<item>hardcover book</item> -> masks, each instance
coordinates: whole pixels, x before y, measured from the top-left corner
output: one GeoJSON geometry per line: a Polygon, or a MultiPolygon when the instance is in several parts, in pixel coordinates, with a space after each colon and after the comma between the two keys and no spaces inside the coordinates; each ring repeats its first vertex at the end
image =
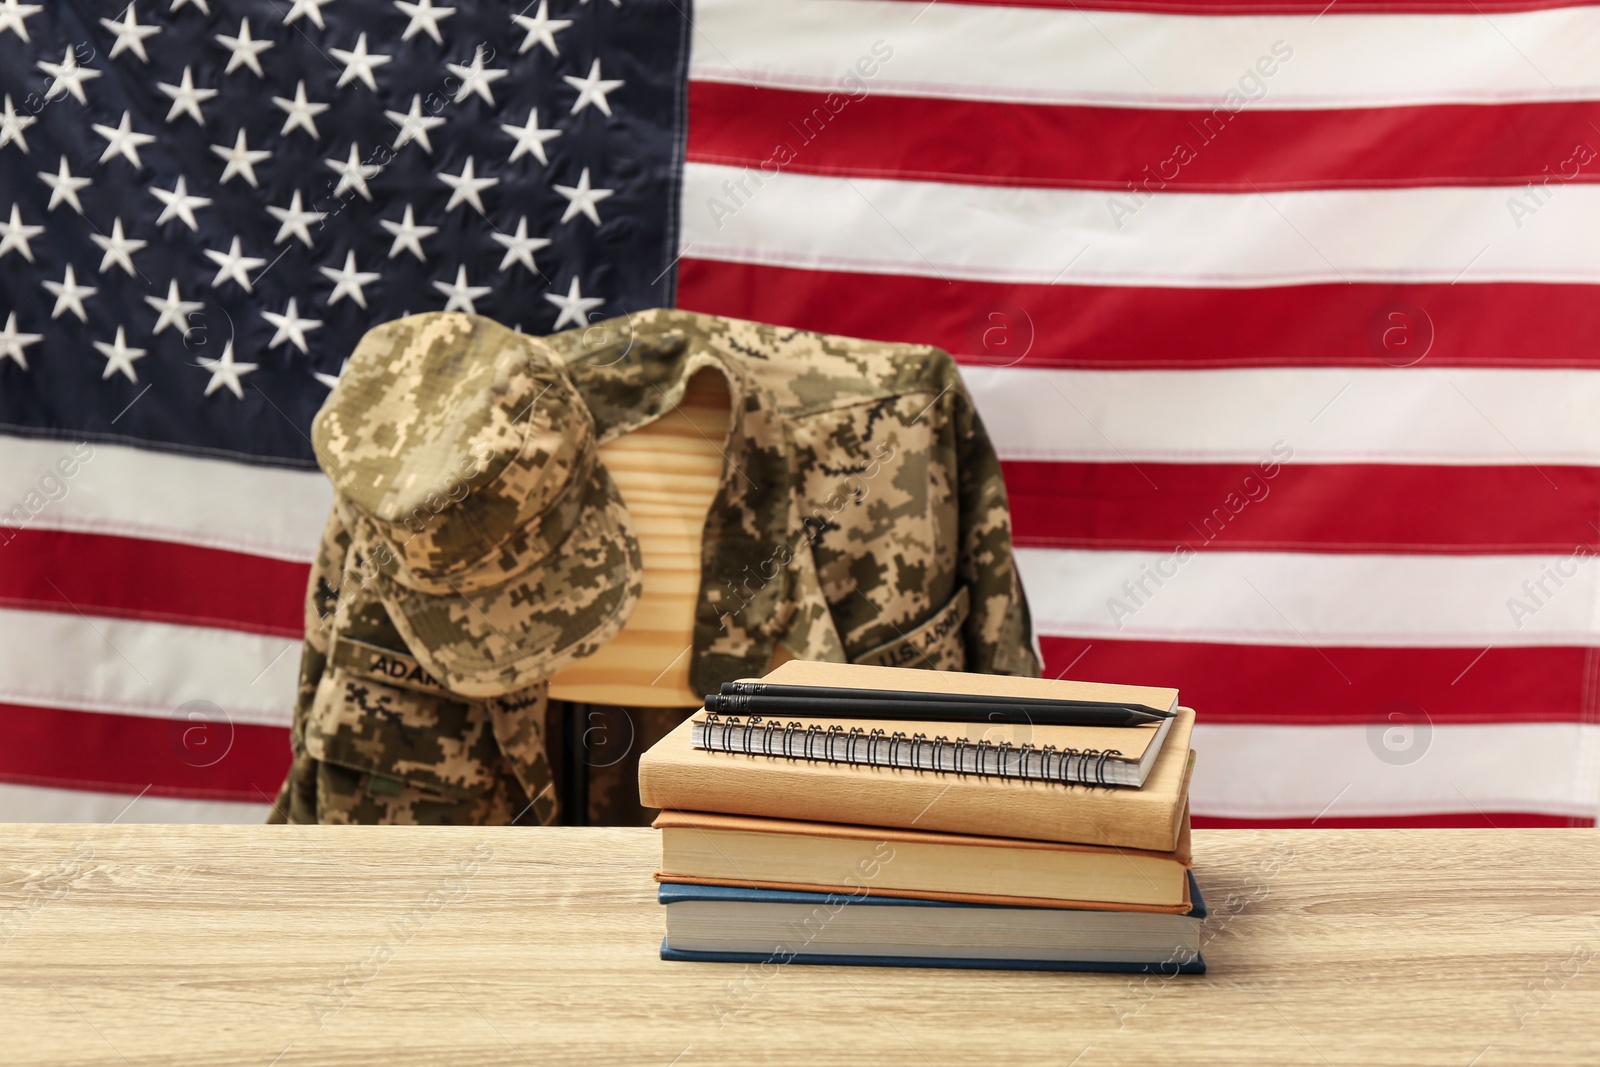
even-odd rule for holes
{"type": "Polygon", "coordinates": [[[1186,813],[1177,849],[1164,852],[706,813],[664,812],[653,823],[662,833],[662,863],[656,879],[663,882],[892,896],[977,903],[1178,913],[1189,912],[1190,837],[1186,813]]]}
{"type": "Polygon", "coordinates": [[[662,883],[658,898],[666,906],[667,932],[661,950],[662,959],[720,962],[949,967],[983,969],[1031,969],[1198,974],[1206,969],[1200,953],[1204,900],[1190,875],[1192,908],[1184,915],[996,906],[883,897],[662,883]]]}

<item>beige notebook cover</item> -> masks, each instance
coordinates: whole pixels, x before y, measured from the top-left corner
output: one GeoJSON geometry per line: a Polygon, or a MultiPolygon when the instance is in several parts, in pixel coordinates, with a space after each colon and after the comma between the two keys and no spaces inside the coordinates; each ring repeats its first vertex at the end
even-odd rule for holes
{"type": "Polygon", "coordinates": [[[784,684],[1022,697],[1026,698],[1112,701],[1138,703],[1165,710],[1177,708],[1178,689],[1170,688],[911,669],[790,659],[755,681],[784,684]]]}
{"type": "MultiPolygon", "coordinates": [[[[807,713],[751,715],[701,713],[696,720],[706,728],[696,732],[697,746],[718,751],[805,752],[805,758],[885,766],[1133,786],[1142,785],[1169,727],[1166,722],[1130,727],[1108,727],[954,722],[854,719],[807,713]],[[869,735],[864,744],[829,732],[830,727],[869,735]],[[889,738],[913,739],[922,737],[928,744],[893,744],[889,738]]],[[[1045,697],[1116,701],[1172,710],[1178,701],[1176,689],[1080,683],[799,661],[789,661],[758,681],[766,683],[997,696],[1045,697]]]]}
{"type": "MultiPolygon", "coordinates": [[[[848,824],[863,824],[968,834],[1170,851],[1176,847],[1187,799],[1194,711],[1180,707],[1143,788],[1134,789],[1060,784],[831,763],[695,749],[692,744],[693,719],[687,720],[640,758],[640,796],[644,806],[670,810],[703,811],[848,824]]],[[[943,686],[948,692],[970,692],[974,683],[993,684],[992,691],[1027,697],[1070,684],[1049,681],[790,661],[765,679],[789,683],[898,688],[943,686]],[[892,682],[882,676],[891,673],[902,677],[892,682]]],[[[1161,690],[1105,685],[1117,695],[1092,699],[1128,699],[1127,690],[1144,690],[1142,702],[1161,707],[1161,690]]],[[[1088,683],[1070,683],[1080,694],[1088,683]]]]}

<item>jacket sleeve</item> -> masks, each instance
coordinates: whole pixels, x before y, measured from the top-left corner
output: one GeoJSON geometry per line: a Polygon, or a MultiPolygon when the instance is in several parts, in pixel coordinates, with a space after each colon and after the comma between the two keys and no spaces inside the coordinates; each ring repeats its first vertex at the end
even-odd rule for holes
{"type": "Polygon", "coordinates": [[[315,801],[314,763],[305,751],[305,730],[313,699],[327,666],[333,623],[350,539],[335,510],[330,514],[309,579],[304,605],[305,631],[290,738],[292,759],[291,767],[275,801],[268,821],[272,823],[314,821],[315,801]]]}
{"type": "Polygon", "coordinates": [[[952,420],[956,435],[960,521],[959,573],[971,594],[971,611],[965,627],[967,670],[973,672],[1037,677],[1041,670],[1030,613],[1013,555],[1011,517],[999,460],[971,398],[957,378],[952,388],[952,420]]]}

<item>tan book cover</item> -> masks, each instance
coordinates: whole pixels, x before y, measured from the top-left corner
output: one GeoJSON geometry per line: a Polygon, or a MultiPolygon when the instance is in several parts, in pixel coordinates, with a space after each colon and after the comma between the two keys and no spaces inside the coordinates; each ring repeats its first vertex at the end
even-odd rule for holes
{"type": "Polygon", "coordinates": [[[790,659],[755,681],[780,684],[895,690],[921,692],[1007,696],[1042,699],[1063,699],[1137,703],[1164,710],[1175,710],[1179,691],[1173,688],[951,672],[790,659]]]}
{"type": "MultiPolygon", "coordinates": [[[[639,770],[641,803],[665,810],[713,812],[842,824],[864,824],[975,835],[1168,851],[1177,847],[1190,777],[1193,710],[1180,708],[1143,788],[1086,786],[819,762],[779,757],[698,750],[692,746],[692,717],[642,755],[639,770]]],[[[911,689],[918,685],[950,692],[984,692],[976,686],[993,683],[991,691],[1023,696],[1066,684],[1037,680],[790,661],[767,676],[770,681],[911,689]],[[865,679],[861,671],[901,675],[892,682],[865,679]]],[[[870,728],[890,725],[863,721],[870,728]]]]}
{"type": "Polygon", "coordinates": [[[657,881],[860,895],[880,895],[973,903],[1085,909],[1186,913],[1191,907],[1187,874],[1191,856],[1187,812],[1184,816],[1177,849],[1162,852],[693,812],[663,812],[653,824],[662,831],[663,857],[657,881]]]}

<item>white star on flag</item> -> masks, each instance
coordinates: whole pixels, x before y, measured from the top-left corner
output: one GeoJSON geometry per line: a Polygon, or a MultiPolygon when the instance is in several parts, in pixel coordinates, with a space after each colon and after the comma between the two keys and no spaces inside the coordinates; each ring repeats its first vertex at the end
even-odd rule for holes
{"type": "Polygon", "coordinates": [[[5,0],[0,5],[0,34],[10,31],[14,32],[25,42],[31,41],[24,21],[42,10],[42,5],[34,4],[22,4],[17,0],[5,0]]]}
{"type": "Polygon", "coordinates": [[[234,236],[228,253],[220,253],[214,250],[204,250],[204,254],[218,265],[219,269],[211,283],[212,289],[216,290],[229,281],[235,282],[247,292],[253,292],[248,272],[266,264],[266,259],[241,255],[241,238],[234,236]]]}
{"type": "Polygon", "coordinates": [[[124,238],[122,218],[118,217],[114,220],[111,236],[108,238],[98,233],[90,235],[90,240],[100,247],[104,253],[98,272],[104,274],[113,265],[120,266],[129,276],[133,276],[136,272],[131,259],[131,254],[144,248],[149,243],[145,240],[124,238]]]}
{"type": "Polygon", "coordinates": [[[599,202],[612,196],[614,190],[593,188],[590,184],[590,171],[587,167],[582,170],[578,186],[553,185],[554,190],[570,201],[560,220],[564,224],[581,212],[598,226],[601,222],[596,206],[599,202]]]}
{"type": "Polygon", "coordinates": [[[575,274],[571,280],[568,292],[565,296],[551,293],[543,293],[544,299],[556,306],[561,311],[552,329],[559,331],[568,324],[582,325],[588,312],[604,303],[602,299],[582,297],[579,279],[575,274]]]}
{"type": "Polygon", "coordinates": [[[460,103],[469,95],[475,93],[492,107],[495,103],[490,87],[491,83],[505,77],[509,72],[503,69],[486,69],[484,65],[486,61],[485,48],[480,45],[475,52],[473,62],[469,65],[447,64],[447,68],[463,81],[453,98],[455,103],[460,103]]]}
{"type": "Polygon", "coordinates": [[[253,38],[247,18],[242,18],[239,32],[236,37],[218,33],[214,39],[231,53],[224,72],[225,76],[241,66],[246,66],[259,78],[265,77],[259,58],[261,54],[275,46],[273,41],[258,41],[253,38]]]}
{"type": "Polygon", "coordinates": [[[198,232],[198,225],[193,209],[208,206],[212,203],[211,199],[187,194],[186,179],[180,175],[177,179],[174,189],[170,191],[152,187],[149,192],[166,206],[155,221],[158,228],[175,216],[193,231],[198,232]]]}
{"type": "Polygon", "coordinates": [[[235,361],[233,339],[226,342],[223,354],[220,359],[211,359],[207,357],[199,357],[198,362],[200,366],[211,371],[211,375],[203,395],[208,397],[219,388],[225,387],[239,399],[243,399],[243,393],[241,377],[258,369],[258,363],[239,363],[235,361]]]}
{"type": "Polygon", "coordinates": [[[114,344],[97,341],[93,343],[95,348],[108,359],[102,374],[102,380],[109,379],[114,373],[121,372],[132,382],[137,382],[137,376],[133,366],[134,361],[146,355],[146,350],[127,346],[124,327],[118,326],[114,344]]]}
{"type": "Polygon", "coordinates": [[[505,247],[506,251],[499,265],[499,270],[504,271],[514,263],[522,263],[531,273],[540,274],[534,262],[533,253],[550,245],[550,239],[527,237],[527,219],[525,215],[520,218],[515,235],[511,236],[496,232],[490,235],[493,240],[505,247]]]}
{"type": "Polygon", "coordinates": [[[460,265],[454,283],[448,284],[438,281],[432,283],[435,288],[448,297],[445,312],[460,310],[470,314],[475,314],[474,300],[493,291],[491,286],[471,286],[468,282],[465,265],[460,265]]]}
{"type": "Polygon", "coordinates": [[[331,391],[338,383],[344,372],[348,367],[349,360],[346,358],[341,365],[339,372],[331,375],[321,372],[313,372],[313,377],[331,391]]]}
{"type": "Polygon", "coordinates": [[[285,15],[283,21],[285,25],[292,24],[300,18],[305,17],[319,29],[326,29],[320,9],[334,0],[293,0],[291,8],[285,15]]]}
{"type": "Polygon", "coordinates": [[[82,82],[100,77],[102,71],[80,66],[70,45],[64,51],[63,59],[59,64],[41,60],[37,64],[38,68],[51,75],[52,79],[44,94],[45,101],[51,100],[64,93],[71,94],[80,104],[88,104],[82,82]]]}
{"type": "Polygon", "coordinates": [[[63,202],[69,203],[81,216],[84,212],[77,194],[79,189],[86,188],[92,184],[92,179],[72,176],[66,155],[61,155],[57,172],[53,174],[46,172],[38,172],[38,176],[51,190],[51,196],[46,209],[52,211],[63,202]]]}
{"type": "Polygon", "coordinates": [[[444,124],[445,119],[439,116],[423,116],[420,94],[414,94],[409,112],[386,111],[385,115],[400,128],[392,148],[397,150],[414,139],[430,156],[434,152],[427,131],[444,124]]]}
{"type": "Polygon", "coordinates": [[[158,312],[158,319],[151,336],[159,335],[169,326],[177,327],[186,339],[190,333],[189,316],[203,307],[203,303],[196,301],[185,301],[180,298],[178,282],[174,279],[169,281],[169,287],[167,295],[164,299],[148,296],[143,299],[158,312]]]}
{"type": "Polygon", "coordinates": [[[571,20],[551,20],[548,15],[548,0],[540,0],[539,8],[534,17],[520,14],[511,16],[513,21],[527,31],[527,37],[519,48],[519,54],[525,54],[537,44],[542,44],[552,56],[558,56],[559,52],[554,38],[555,34],[571,26],[571,20]]]}
{"type": "Polygon", "coordinates": [[[282,97],[273,97],[273,103],[288,114],[279,135],[286,135],[296,128],[302,128],[316,140],[320,140],[320,134],[315,124],[315,117],[330,109],[330,104],[308,102],[305,93],[305,83],[302,78],[298,84],[294,100],[282,97]]]}
{"type": "Polygon", "coordinates": [[[475,173],[475,161],[470,155],[466,160],[461,175],[453,175],[442,173],[437,175],[438,179],[452,189],[452,193],[445,207],[446,212],[453,210],[464,201],[470,203],[481,215],[486,212],[479,193],[499,183],[499,178],[476,178],[475,173]]]}
{"type": "Polygon", "coordinates": [[[181,115],[187,114],[193,118],[196,123],[203,127],[205,120],[199,105],[218,95],[218,90],[206,88],[196,88],[193,83],[191,67],[186,66],[179,86],[158,82],[157,89],[174,101],[166,116],[165,121],[170,124],[181,115]]]}
{"type": "Polygon", "coordinates": [[[254,165],[271,157],[272,153],[266,150],[252,150],[248,147],[245,129],[241,127],[237,134],[233,147],[217,144],[210,146],[212,152],[224,161],[225,166],[218,184],[225,184],[235,176],[241,176],[253,188],[258,188],[258,181],[254,169],[254,165]]]}
{"type": "Polygon", "coordinates": [[[35,262],[30,239],[44,232],[45,226],[23,224],[17,203],[11,206],[9,222],[0,222],[0,259],[15,249],[30,263],[35,262]]]}
{"type": "Polygon", "coordinates": [[[326,216],[326,212],[308,211],[302,210],[302,197],[298,189],[292,195],[291,204],[287,209],[269,205],[265,210],[280,222],[280,227],[273,241],[274,245],[283,244],[291,235],[297,238],[308,248],[314,243],[307,224],[320,221],[326,216]]]}
{"type": "Polygon", "coordinates": [[[373,198],[367,179],[375,176],[382,170],[381,166],[364,163],[361,158],[358,145],[352,141],[347,159],[343,160],[329,158],[324,161],[328,167],[341,176],[333,192],[334,199],[342,197],[347,190],[352,189],[364,199],[370,202],[373,198]]]}
{"type": "Polygon", "coordinates": [[[152,135],[131,131],[131,113],[125,109],[118,127],[112,127],[97,123],[92,125],[92,129],[107,141],[107,146],[98,160],[103,165],[114,156],[123,156],[137,168],[143,167],[137,148],[154,142],[156,138],[152,135]]]}
{"type": "Polygon", "coordinates": [[[443,44],[438,22],[455,15],[457,9],[449,7],[434,7],[431,0],[420,0],[414,3],[403,0],[395,0],[395,6],[410,19],[400,39],[408,40],[420,31],[425,32],[438,44],[443,44]]]}
{"type": "Polygon", "coordinates": [[[52,320],[58,319],[65,311],[71,311],[81,322],[87,322],[87,316],[83,301],[97,292],[97,288],[77,285],[74,268],[71,264],[66,264],[63,281],[59,283],[48,280],[42,282],[43,287],[55,297],[56,301],[51,316],[52,320]]]}
{"type": "Polygon", "coordinates": [[[330,307],[347,296],[363,309],[367,307],[363,287],[379,279],[381,275],[377,272],[362,272],[357,269],[354,251],[348,251],[343,269],[320,267],[321,273],[334,282],[335,286],[327,302],[330,307]]]}
{"type": "Polygon", "coordinates": [[[23,132],[39,120],[33,116],[16,112],[11,95],[7,93],[4,97],[4,110],[0,117],[0,149],[14,141],[24,154],[29,154],[29,147],[23,132]]]}
{"type": "Polygon", "coordinates": [[[562,135],[560,129],[541,129],[538,124],[538,111],[536,107],[531,109],[526,125],[520,127],[509,124],[501,124],[500,128],[517,142],[507,162],[514,162],[524,154],[532,154],[543,164],[549,163],[544,146],[546,142],[562,135]]]}
{"type": "Polygon", "coordinates": [[[117,37],[108,54],[109,59],[115,59],[126,50],[134,53],[144,63],[149,64],[149,58],[144,43],[145,39],[161,33],[159,26],[138,23],[134,6],[131,2],[124,12],[122,22],[102,17],[99,21],[101,25],[117,37]]]}
{"type": "Polygon", "coordinates": [[[24,370],[29,369],[24,350],[28,346],[38,343],[43,335],[18,332],[16,326],[16,314],[13,310],[9,315],[4,331],[0,331],[0,360],[9,359],[13,360],[24,370]]]}
{"type": "Polygon", "coordinates": [[[586,78],[579,78],[565,75],[563,80],[573,87],[579,90],[579,95],[571,109],[571,114],[576,114],[592,104],[609,117],[612,113],[607,98],[607,94],[625,85],[623,80],[601,80],[600,60],[596,58],[592,63],[591,70],[586,78]]]}
{"type": "Polygon", "coordinates": [[[388,258],[393,259],[403,251],[410,250],[419,261],[426,263],[426,257],[420,245],[420,239],[431,236],[437,232],[438,226],[415,225],[412,205],[406,204],[402,221],[397,223],[386,220],[379,220],[382,227],[394,237],[388,258]]]}
{"type": "Polygon", "coordinates": [[[260,314],[277,329],[268,346],[269,350],[277,347],[286,341],[292,343],[303,353],[309,353],[305,334],[322,326],[322,320],[303,319],[298,316],[296,298],[290,297],[285,312],[281,314],[265,311],[260,314]]]}
{"type": "Polygon", "coordinates": [[[367,35],[364,31],[359,37],[354,50],[331,48],[327,51],[346,66],[335,86],[341,88],[358,78],[370,89],[376,92],[377,86],[374,74],[374,69],[390,62],[392,57],[388,55],[368,53],[367,35]]]}

